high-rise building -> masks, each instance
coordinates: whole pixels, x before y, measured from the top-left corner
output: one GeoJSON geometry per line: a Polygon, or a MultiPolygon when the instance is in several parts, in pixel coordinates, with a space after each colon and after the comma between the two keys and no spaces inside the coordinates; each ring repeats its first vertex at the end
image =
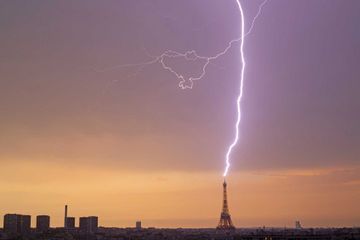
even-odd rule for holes
{"type": "Polygon", "coordinates": [[[49,230],[50,226],[50,216],[46,215],[38,215],[36,218],[36,230],[39,232],[43,232],[49,230]]]}
{"type": "Polygon", "coordinates": [[[66,225],[67,223],[66,228],[70,229],[74,229],[75,227],[75,217],[67,217],[66,223],[66,225]]]}
{"type": "Polygon", "coordinates": [[[79,222],[79,227],[81,231],[88,233],[93,233],[97,231],[98,227],[98,217],[96,216],[90,216],[88,217],[80,217],[79,222]]]}
{"type": "Polygon", "coordinates": [[[90,231],[92,232],[96,232],[98,229],[98,217],[96,216],[91,216],[89,217],[90,221],[89,219],[90,223],[90,231]]]}
{"type": "Polygon", "coordinates": [[[224,179],[223,188],[223,205],[219,223],[217,227],[217,229],[226,230],[234,230],[235,228],[232,222],[230,213],[229,212],[227,198],[227,184],[225,180],[224,179]]]}
{"type": "Polygon", "coordinates": [[[79,220],[79,226],[80,230],[86,232],[88,229],[88,224],[89,226],[88,219],[87,217],[80,217],[79,220]]]}
{"type": "Polygon", "coordinates": [[[29,215],[21,215],[21,233],[29,233],[31,230],[31,216],[29,215]]]}
{"type": "Polygon", "coordinates": [[[136,221],[136,228],[137,230],[141,230],[142,226],[141,225],[141,221],[136,221]]]}
{"type": "Polygon", "coordinates": [[[6,214],[4,217],[4,223],[3,221],[4,227],[4,232],[9,233],[18,233],[18,229],[20,225],[20,216],[17,214],[6,214]]]}
{"type": "Polygon", "coordinates": [[[10,214],[6,214],[4,217],[4,232],[9,233],[26,234],[30,232],[31,228],[31,217],[30,215],[10,214]]]}

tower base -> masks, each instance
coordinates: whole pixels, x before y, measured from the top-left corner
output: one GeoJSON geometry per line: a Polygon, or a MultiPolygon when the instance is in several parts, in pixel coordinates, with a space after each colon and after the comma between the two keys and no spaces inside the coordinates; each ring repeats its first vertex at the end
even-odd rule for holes
{"type": "Polygon", "coordinates": [[[216,229],[221,230],[235,230],[235,227],[232,222],[230,215],[226,213],[222,213],[220,219],[219,223],[216,229]]]}

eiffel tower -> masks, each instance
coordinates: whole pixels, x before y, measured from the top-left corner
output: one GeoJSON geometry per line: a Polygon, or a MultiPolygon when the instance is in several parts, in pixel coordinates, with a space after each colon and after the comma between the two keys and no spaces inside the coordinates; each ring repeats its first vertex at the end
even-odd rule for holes
{"type": "Polygon", "coordinates": [[[232,222],[228,207],[227,196],[227,189],[226,191],[227,184],[225,179],[224,178],[223,189],[223,205],[219,223],[217,227],[217,229],[222,230],[234,230],[235,228],[235,227],[232,222]]]}

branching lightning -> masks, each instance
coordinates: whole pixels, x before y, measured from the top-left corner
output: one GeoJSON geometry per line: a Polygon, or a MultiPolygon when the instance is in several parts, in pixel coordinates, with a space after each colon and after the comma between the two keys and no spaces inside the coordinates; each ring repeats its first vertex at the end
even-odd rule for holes
{"type": "Polygon", "coordinates": [[[240,43],[240,56],[242,65],[239,80],[239,94],[236,101],[237,109],[237,119],[235,125],[235,135],[233,140],[227,149],[225,157],[225,169],[223,173],[223,177],[227,176],[230,166],[230,160],[231,154],[239,139],[239,129],[241,118],[241,102],[243,95],[243,91],[245,71],[246,62],[245,60],[244,51],[245,37],[251,33],[257,19],[260,15],[263,7],[269,0],[265,0],[259,5],[258,10],[254,18],[252,19],[251,24],[247,32],[245,32],[245,20],[243,8],[240,0],[236,0],[236,4],[240,13],[241,21],[240,37],[236,39],[231,40],[223,51],[219,52],[213,56],[202,56],[197,53],[196,50],[190,50],[183,53],[171,50],[166,50],[160,55],[154,56],[147,54],[151,60],[145,62],[139,63],[119,65],[96,71],[102,72],[128,67],[137,67],[137,72],[141,71],[146,66],[151,65],[156,63],[160,63],[161,67],[175,76],[179,81],[179,87],[182,89],[193,89],[194,81],[201,80],[206,74],[206,70],[211,62],[226,54],[235,43],[240,43]],[[187,78],[166,63],[166,60],[172,58],[181,58],[187,61],[203,60],[204,62],[200,74],[191,76],[187,78]]]}

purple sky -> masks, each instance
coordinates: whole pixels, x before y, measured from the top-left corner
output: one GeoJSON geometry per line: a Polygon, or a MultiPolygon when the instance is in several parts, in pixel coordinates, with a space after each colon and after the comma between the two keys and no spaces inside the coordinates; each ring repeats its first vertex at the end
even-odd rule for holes
{"type": "MultiPolygon", "coordinates": [[[[130,76],[136,69],[119,69],[98,74],[94,69],[111,67],[120,64],[148,61],[144,48],[154,56],[168,49],[180,51],[194,49],[203,55],[212,55],[223,49],[229,40],[239,36],[239,15],[232,1],[110,1],[106,3],[95,1],[65,3],[60,1],[1,1],[1,92],[0,96],[2,156],[17,156],[23,154],[78,155],[65,143],[45,154],[41,146],[37,150],[27,146],[34,134],[40,138],[52,137],[56,141],[71,138],[71,134],[98,135],[110,133],[115,137],[147,135],[158,137],[155,148],[160,148],[164,140],[176,156],[172,159],[156,159],[143,163],[143,167],[196,169],[201,170],[222,168],[225,148],[232,138],[239,70],[238,46],[234,46],[229,53],[211,65],[205,78],[196,83],[193,90],[183,91],[177,88],[177,79],[156,65],[150,66],[135,76],[130,76]]],[[[236,149],[233,161],[236,169],[247,168],[281,168],[327,166],[358,163],[360,136],[360,83],[359,79],[360,29],[358,22],[360,6],[359,1],[287,1],[275,0],[266,5],[252,33],[246,40],[245,52],[247,61],[240,145],[236,149]]],[[[122,153],[114,149],[104,149],[98,154],[104,158],[100,164],[117,161],[122,153]]],[[[244,1],[247,19],[251,19],[256,12],[259,1],[244,1]]],[[[197,66],[182,67],[185,73],[200,70],[197,66]]],[[[125,166],[133,166],[128,161],[125,166]]]]}

